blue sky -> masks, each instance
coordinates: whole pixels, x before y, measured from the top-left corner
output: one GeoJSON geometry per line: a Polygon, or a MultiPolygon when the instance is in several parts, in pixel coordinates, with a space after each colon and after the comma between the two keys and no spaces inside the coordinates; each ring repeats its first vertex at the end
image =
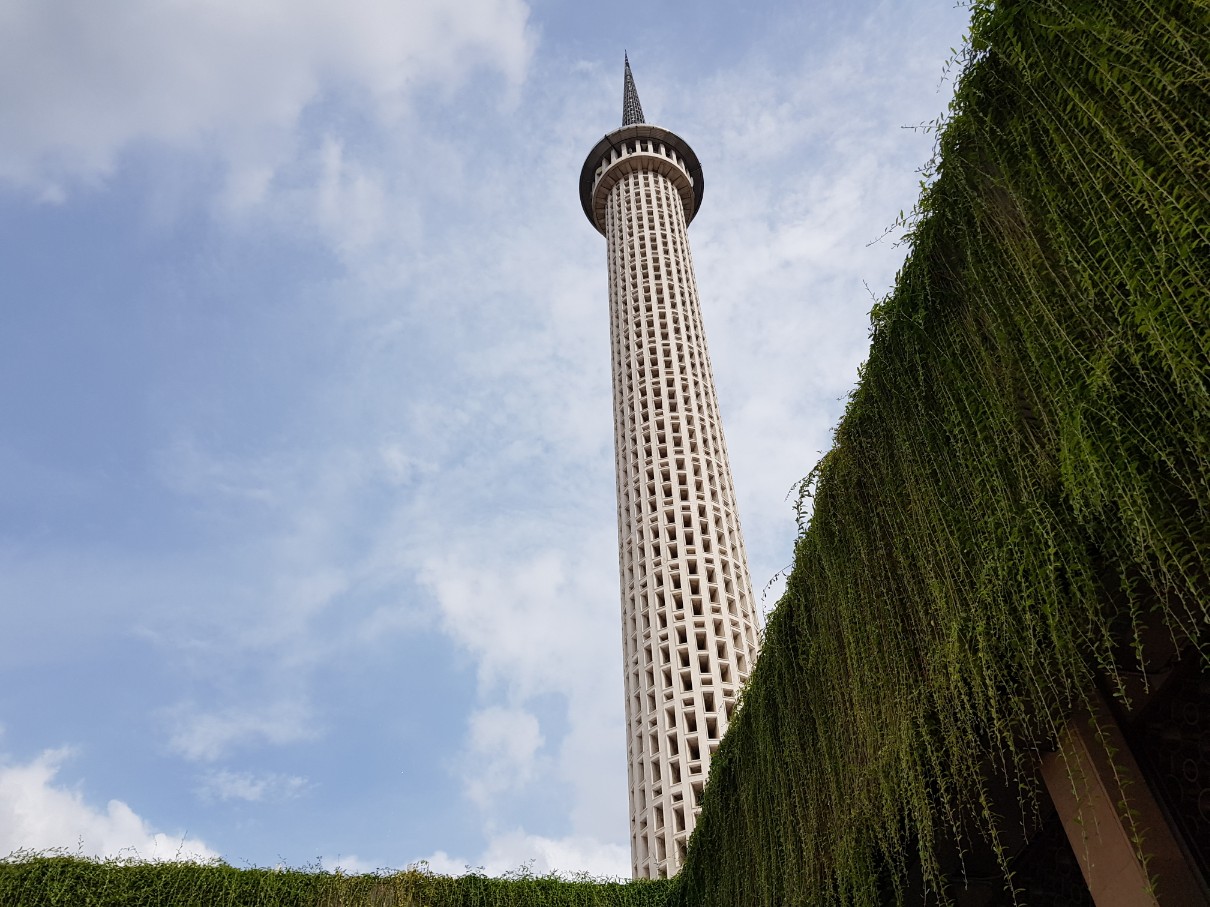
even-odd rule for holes
{"type": "Polygon", "coordinates": [[[914,202],[933,139],[909,127],[938,117],[953,90],[943,66],[967,26],[964,7],[914,0],[820,3],[629,2],[592,6],[547,0],[182,0],[0,0],[0,811],[0,855],[20,847],[159,857],[218,854],[233,864],[399,867],[424,859],[437,870],[534,868],[628,875],[605,248],[580,211],[576,186],[583,155],[620,121],[622,50],[628,49],[647,118],[688,139],[704,164],[706,196],[690,235],[752,574],[771,608],[796,534],[787,490],[817,462],[866,351],[869,305],[888,288],[905,251],[882,233],[914,202]]]}

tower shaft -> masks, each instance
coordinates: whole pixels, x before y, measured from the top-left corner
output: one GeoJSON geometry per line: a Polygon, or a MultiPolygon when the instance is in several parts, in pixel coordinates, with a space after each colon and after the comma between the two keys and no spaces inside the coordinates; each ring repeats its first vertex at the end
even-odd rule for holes
{"type": "MultiPolygon", "coordinates": [[[[679,871],[696,818],[711,759],[733,714],[737,693],[756,659],[758,626],[686,232],[702,195],[701,169],[691,148],[676,135],[657,126],[629,124],[605,137],[588,157],[580,181],[585,214],[607,238],[608,259],[632,862],[635,877],[669,877],[679,871]]],[[[627,94],[634,90],[627,67],[627,94]]]]}
{"type": "Polygon", "coordinates": [[[608,221],[620,566],[626,682],[632,854],[636,876],[673,875],[681,865],[712,756],[731,716],[736,694],[755,656],[756,630],[750,586],[680,200],[670,180],[662,174],[639,170],[624,177],[610,193],[608,221]]]}

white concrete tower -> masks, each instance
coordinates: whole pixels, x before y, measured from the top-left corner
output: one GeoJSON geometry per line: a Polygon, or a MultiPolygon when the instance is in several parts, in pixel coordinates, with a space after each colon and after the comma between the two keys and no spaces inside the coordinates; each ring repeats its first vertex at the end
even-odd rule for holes
{"type": "Polygon", "coordinates": [[[623,125],[600,140],[587,157],[580,178],[580,196],[587,219],[607,238],[609,280],[632,860],[635,877],[670,877],[680,869],[712,757],[733,713],[737,690],[748,675],[757,654],[758,624],[702,323],[686,228],[700,206],[704,186],[700,164],[689,144],[670,131],[645,123],[627,58],[624,73],[623,125]]]}

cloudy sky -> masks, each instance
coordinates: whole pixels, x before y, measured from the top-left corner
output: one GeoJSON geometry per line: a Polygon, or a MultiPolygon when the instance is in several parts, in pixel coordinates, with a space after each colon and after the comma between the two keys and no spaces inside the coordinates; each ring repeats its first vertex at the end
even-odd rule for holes
{"type": "Polygon", "coordinates": [[[21,847],[157,857],[218,854],[233,864],[398,867],[426,858],[437,870],[534,868],[628,875],[605,247],[578,207],[577,178],[585,153],[621,120],[622,49],[629,50],[647,119],[684,135],[705,165],[706,199],[690,235],[754,582],[771,608],[796,530],[787,490],[817,462],[865,353],[870,299],[888,289],[904,252],[885,231],[914,201],[933,138],[912,128],[941,114],[953,89],[943,65],[964,35],[966,8],[932,0],[776,3],[667,0],[590,5],[550,0],[0,0],[0,855],[21,847]]]}

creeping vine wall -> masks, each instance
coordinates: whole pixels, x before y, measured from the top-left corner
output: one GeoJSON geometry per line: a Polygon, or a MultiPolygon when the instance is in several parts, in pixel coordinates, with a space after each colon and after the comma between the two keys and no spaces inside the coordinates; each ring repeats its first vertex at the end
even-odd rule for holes
{"type": "Polygon", "coordinates": [[[892,293],[873,311],[871,352],[830,451],[803,485],[800,505],[810,518],[799,538],[785,596],[768,622],[762,654],[717,757],[675,901],[688,906],[884,903],[922,870],[921,887],[941,892],[943,849],[998,845],[1001,829],[990,787],[1006,785],[1027,808],[1037,795],[1031,768],[1073,706],[1098,683],[1120,695],[1122,671],[1138,667],[1145,635],[1158,627],[1179,641],[1205,640],[1210,584],[1210,4],[1158,0],[1004,0],[976,4],[966,63],[910,237],[910,252],[892,293]]]}
{"type": "Polygon", "coordinates": [[[1210,592],[1210,4],[1206,0],[977,0],[958,89],[909,238],[910,252],[893,292],[873,311],[871,352],[831,449],[801,488],[804,523],[785,595],[768,623],[762,654],[715,761],[686,866],[674,883],[603,884],[527,878],[454,880],[410,872],[377,879],[213,867],[121,866],[58,858],[0,860],[0,904],[284,904],[679,905],[686,907],[887,903],[910,886],[943,894],[946,854],[1001,842],[1003,789],[1028,810],[1038,792],[1031,768],[1071,709],[1097,684],[1120,696],[1156,628],[1192,651],[1205,642],[1210,592]]]}

